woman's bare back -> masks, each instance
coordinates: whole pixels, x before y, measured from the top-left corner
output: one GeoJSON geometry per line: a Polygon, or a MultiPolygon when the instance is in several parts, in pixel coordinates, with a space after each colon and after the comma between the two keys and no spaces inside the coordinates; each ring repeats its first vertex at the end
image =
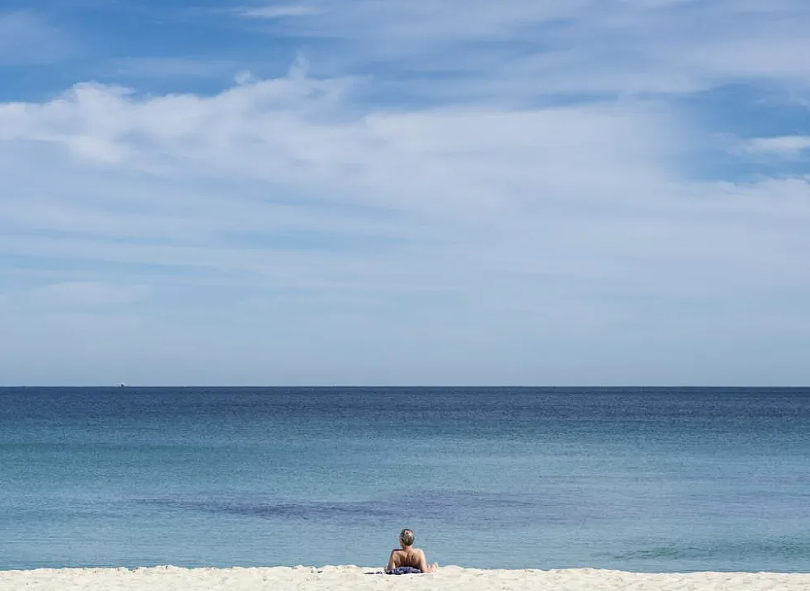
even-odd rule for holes
{"type": "Polygon", "coordinates": [[[418,548],[413,547],[414,539],[413,531],[409,529],[404,529],[400,534],[399,539],[401,546],[391,551],[386,571],[389,572],[401,567],[410,567],[418,570],[422,573],[427,573],[435,571],[438,567],[438,564],[428,566],[424,551],[418,548]]]}
{"type": "Polygon", "coordinates": [[[388,566],[388,570],[392,570],[396,568],[406,566],[418,569],[423,573],[432,572],[438,565],[428,566],[424,552],[420,549],[411,547],[406,549],[400,548],[392,550],[388,566]]]}

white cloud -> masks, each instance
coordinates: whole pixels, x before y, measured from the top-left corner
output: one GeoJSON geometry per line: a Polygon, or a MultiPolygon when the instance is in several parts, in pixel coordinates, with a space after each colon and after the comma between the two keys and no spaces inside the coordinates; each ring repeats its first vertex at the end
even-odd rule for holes
{"type": "Polygon", "coordinates": [[[55,283],[34,290],[27,296],[46,308],[59,308],[63,307],[78,308],[91,308],[130,304],[137,302],[145,298],[149,289],[142,285],[128,286],[121,286],[97,282],[75,281],[55,283]]]}
{"type": "Polygon", "coordinates": [[[587,166],[602,183],[615,173],[617,183],[629,178],[639,179],[663,163],[661,134],[674,134],[665,117],[650,106],[636,105],[631,108],[600,105],[506,112],[484,107],[407,113],[365,112],[349,119],[340,113],[353,84],[347,80],[311,80],[297,75],[290,78],[241,84],[209,99],[184,94],[142,100],[119,88],[83,84],[58,99],[42,105],[13,104],[0,107],[0,127],[6,140],[43,142],[62,147],[91,164],[117,163],[127,169],[158,171],[178,175],[220,176],[293,183],[300,187],[330,187],[346,200],[403,209],[443,209],[448,201],[454,208],[460,199],[469,202],[509,201],[508,197],[491,192],[486,183],[500,182],[519,160],[527,164],[523,174],[510,182],[533,192],[538,181],[553,189],[559,185],[558,177],[590,186],[588,178],[567,178],[574,171],[587,166]],[[448,184],[463,189],[463,196],[443,191],[448,184]],[[637,172],[615,172],[632,161],[637,172]],[[391,187],[388,178],[401,179],[391,187]]]}
{"type": "Polygon", "coordinates": [[[705,2],[654,0],[634,1],[614,0],[559,2],[548,0],[509,0],[496,3],[464,0],[392,2],[359,1],[351,2],[321,2],[319,12],[273,24],[268,34],[284,33],[298,37],[303,43],[312,38],[328,41],[325,51],[311,50],[320,72],[336,72],[398,69],[403,88],[413,94],[459,98],[492,97],[495,88],[500,98],[514,96],[509,89],[520,88],[519,97],[560,93],[603,92],[622,94],[655,93],[689,93],[746,80],[766,80],[806,87],[809,69],[802,57],[810,51],[804,25],[810,17],[810,6],[798,0],[764,3],[718,0],[705,2]],[[419,73],[461,74],[461,80],[419,81],[419,73]]]}
{"type": "Polygon", "coordinates": [[[239,15],[246,18],[267,19],[276,19],[288,17],[297,17],[313,15],[319,12],[318,6],[299,4],[297,5],[277,5],[248,8],[242,8],[237,11],[239,15]]]}
{"type": "Polygon", "coordinates": [[[761,138],[755,138],[748,140],[744,143],[744,149],[752,153],[767,154],[786,156],[794,156],[803,151],[810,149],[810,136],[792,135],[794,136],[785,136],[761,138]]]}
{"type": "Polygon", "coordinates": [[[119,88],[84,85],[47,104],[0,106],[0,126],[5,132],[2,220],[19,234],[0,241],[0,250],[56,259],[163,265],[252,275],[264,284],[280,288],[384,290],[465,290],[483,276],[557,276],[569,281],[637,281],[663,285],[676,273],[718,287],[757,284],[765,273],[780,281],[791,281],[801,255],[783,248],[777,225],[805,220],[806,183],[712,186],[683,182],[667,163],[683,132],[655,105],[588,105],[507,111],[490,108],[462,108],[406,112],[362,111],[347,117],[353,83],[346,80],[315,80],[299,77],[246,83],[207,99],[190,95],[140,98],[119,88]],[[746,222],[774,218],[774,224],[758,227],[763,239],[752,253],[746,222]],[[743,272],[752,260],[766,266],[773,256],[781,261],[750,275],[743,272]],[[48,162],[56,177],[38,175],[39,162],[48,162]],[[714,275],[717,265],[736,270],[727,277],[714,275]],[[45,237],[32,232],[69,232],[45,237]]]}

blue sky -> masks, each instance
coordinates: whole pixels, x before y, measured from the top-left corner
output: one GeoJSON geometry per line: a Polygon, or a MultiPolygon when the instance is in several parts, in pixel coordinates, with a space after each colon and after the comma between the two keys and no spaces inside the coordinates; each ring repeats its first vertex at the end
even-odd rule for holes
{"type": "Polygon", "coordinates": [[[799,385],[810,383],[810,7],[804,0],[498,0],[319,0],[296,2],[4,0],[0,13],[0,384],[264,384],[799,385]]]}

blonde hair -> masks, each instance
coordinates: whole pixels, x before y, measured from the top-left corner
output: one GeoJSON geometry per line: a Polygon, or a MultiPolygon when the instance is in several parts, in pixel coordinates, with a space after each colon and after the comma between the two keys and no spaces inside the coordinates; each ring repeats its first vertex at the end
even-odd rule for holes
{"type": "Polygon", "coordinates": [[[403,529],[400,535],[400,540],[405,546],[409,546],[413,545],[415,537],[413,531],[409,529],[403,529]]]}

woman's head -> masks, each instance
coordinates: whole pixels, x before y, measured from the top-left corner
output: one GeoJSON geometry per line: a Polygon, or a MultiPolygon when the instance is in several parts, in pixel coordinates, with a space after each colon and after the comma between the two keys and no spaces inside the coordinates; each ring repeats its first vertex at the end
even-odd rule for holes
{"type": "Polygon", "coordinates": [[[400,541],[403,546],[409,547],[413,545],[414,541],[414,534],[412,530],[408,529],[403,529],[400,535],[400,541]]]}

